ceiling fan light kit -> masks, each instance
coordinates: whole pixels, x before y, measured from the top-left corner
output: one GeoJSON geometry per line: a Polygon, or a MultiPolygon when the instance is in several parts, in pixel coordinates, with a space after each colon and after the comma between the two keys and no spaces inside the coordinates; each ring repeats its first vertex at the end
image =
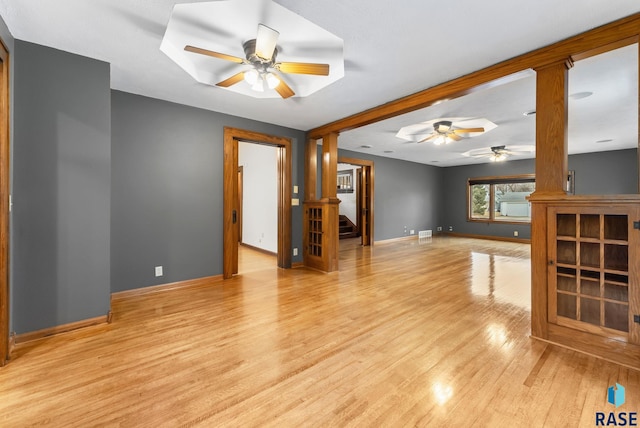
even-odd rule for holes
{"type": "Polygon", "coordinates": [[[199,82],[258,98],[283,98],[307,96],[343,77],[344,73],[343,41],[335,36],[271,0],[235,0],[180,4],[175,5],[160,49],[199,82]],[[234,75],[228,63],[236,63],[240,67],[234,75]],[[286,51],[288,58],[296,61],[282,61],[278,56],[286,51]],[[240,46],[244,52],[244,58],[235,55],[240,46]],[[198,26],[192,24],[206,21],[206,25],[198,26]],[[202,30],[203,26],[212,30],[202,30]],[[247,84],[238,84],[243,81],[247,84]]]}
{"type": "Polygon", "coordinates": [[[464,156],[479,158],[485,158],[492,162],[502,162],[513,156],[522,156],[527,155],[531,157],[535,151],[535,146],[531,145],[515,145],[508,148],[504,145],[494,146],[487,148],[474,149],[461,154],[464,156]]]}
{"type": "Polygon", "coordinates": [[[497,127],[494,123],[483,118],[447,118],[445,119],[437,119],[401,128],[396,135],[396,137],[419,143],[427,142],[431,142],[435,145],[447,144],[476,136],[481,135],[497,127]]]}

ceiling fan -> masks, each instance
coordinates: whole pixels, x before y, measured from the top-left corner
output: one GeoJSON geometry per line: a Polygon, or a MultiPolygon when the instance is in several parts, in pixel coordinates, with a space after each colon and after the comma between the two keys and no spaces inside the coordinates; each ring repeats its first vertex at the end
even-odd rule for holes
{"type": "Polygon", "coordinates": [[[244,80],[255,90],[261,92],[267,87],[276,90],[282,98],[288,98],[296,94],[278,73],[288,73],[325,76],[329,76],[329,65],[316,63],[284,62],[276,62],[278,52],[277,43],[279,32],[263,24],[259,24],[256,38],[242,43],[246,59],[189,45],[185,46],[184,50],[221,59],[239,64],[252,66],[247,70],[241,71],[215,85],[222,87],[228,87],[236,84],[244,80]]]}
{"type": "Polygon", "coordinates": [[[417,142],[420,143],[430,141],[437,145],[443,144],[447,144],[453,141],[459,141],[465,138],[459,134],[480,133],[486,132],[483,127],[467,128],[455,128],[451,121],[443,120],[433,124],[433,132],[428,136],[417,142]]]}
{"type": "Polygon", "coordinates": [[[529,154],[533,152],[532,147],[526,146],[514,146],[522,150],[508,150],[504,144],[500,146],[494,146],[490,148],[490,151],[481,151],[470,154],[471,157],[484,157],[489,158],[490,161],[494,162],[498,162],[506,160],[509,156],[529,154]]]}

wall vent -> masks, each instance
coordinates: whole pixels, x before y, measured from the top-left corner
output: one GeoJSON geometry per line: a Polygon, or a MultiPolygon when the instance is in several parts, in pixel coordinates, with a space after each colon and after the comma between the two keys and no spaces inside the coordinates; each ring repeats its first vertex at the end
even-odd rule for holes
{"type": "Polygon", "coordinates": [[[419,231],[418,236],[419,240],[421,238],[425,238],[432,237],[432,230],[422,230],[424,231],[419,231]]]}

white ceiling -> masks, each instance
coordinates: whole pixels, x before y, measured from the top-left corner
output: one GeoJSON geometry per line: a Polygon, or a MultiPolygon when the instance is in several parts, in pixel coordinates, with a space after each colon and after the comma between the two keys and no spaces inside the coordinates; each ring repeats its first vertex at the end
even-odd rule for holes
{"type": "MultiPolygon", "coordinates": [[[[307,97],[260,99],[199,83],[159,50],[174,4],[192,2],[161,0],[0,0],[0,13],[15,38],[102,60],[111,63],[111,85],[114,89],[303,130],[307,130],[416,92],[640,11],[638,0],[540,0],[523,3],[507,0],[437,2],[430,0],[306,0],[279,0],[275,1],[344,41],[345,76],[307,97]]],[[[533,109],[535,78],[526,76],[508,85],[477,93],[424,110],[341,134],[338,145],[352,149],[364,144],[372,145],[371,153],[444,166],[479,161],[459,154],[474,148],[496,145],[502,132],[508,145],[523,145],[532,143],[534,117],[523,117],[522,112],[533,109]],[[439,117],[485,117],[499,126],[490,133],[445,146],[437,153],[427,144],[404,144],[394,136],[400,127],[439,117]],[[384,154],[383,145],[388,145],[394,153],[384,154]]],[[[596,72],[586,72],[584,89],[576,86],[581,78],[572,78],[570,92],[593,91],[592,97],[576,101],[569,135],[582,135],[580,144],[572,144],[574,152],[590,151],[598,139],[613,139],[613,143],[598,143],[604,149],[635,147],[638,136],[619,135],[634,109],[637,123],[637,63],[633,87],[624,87],[614,73],[610,66],[596,72]],[[610,95],[617,91],[624,97],[635,90],[635,108],[610,95]],[[594,117],[592,108],[580,112],[578,103],[600,105],[600,114],[594,117]],[[604,73],[613,87],[596,87],[604,73]],[[605,113],[616,112],[612,119],[605,113]]],[[[212,38],[220,37],[203,16],[198,31],[210,31],[212,38]]],[[[245,39],[252,38],[254,34],[236,36],[245,39]]],[[[250,0],[217,0],[222,1],[245,2],[250,0]]],[[[571,73],[583,66],[580,61],[571,73]]],[[[632,55],[637,62],[637,47],[632,55]]]]}

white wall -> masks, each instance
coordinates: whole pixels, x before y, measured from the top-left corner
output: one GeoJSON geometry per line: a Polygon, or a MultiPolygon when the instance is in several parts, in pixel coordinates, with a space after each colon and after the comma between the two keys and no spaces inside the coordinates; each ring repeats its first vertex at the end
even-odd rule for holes
{"type": "Polygon", "coordinates": [[[243,167],[243,219],[242,242],[246,244],[272,252],[277,254],[277,148],[269,146],[251,143],[239,142],[239,165],[243,167]]]}
{"type": "Polygon", "coordinates": [[[360,168],[359,166],[339,163],[337,169],[338,171],[353,170],[353,183],[354,193],[338,193],[337,196],[341,201],[339,205],[339,214],[347,216],[354,224],[357,224],[357,212],[356,208],[357,186],[357,174],[356,170],[360,168]]]}

